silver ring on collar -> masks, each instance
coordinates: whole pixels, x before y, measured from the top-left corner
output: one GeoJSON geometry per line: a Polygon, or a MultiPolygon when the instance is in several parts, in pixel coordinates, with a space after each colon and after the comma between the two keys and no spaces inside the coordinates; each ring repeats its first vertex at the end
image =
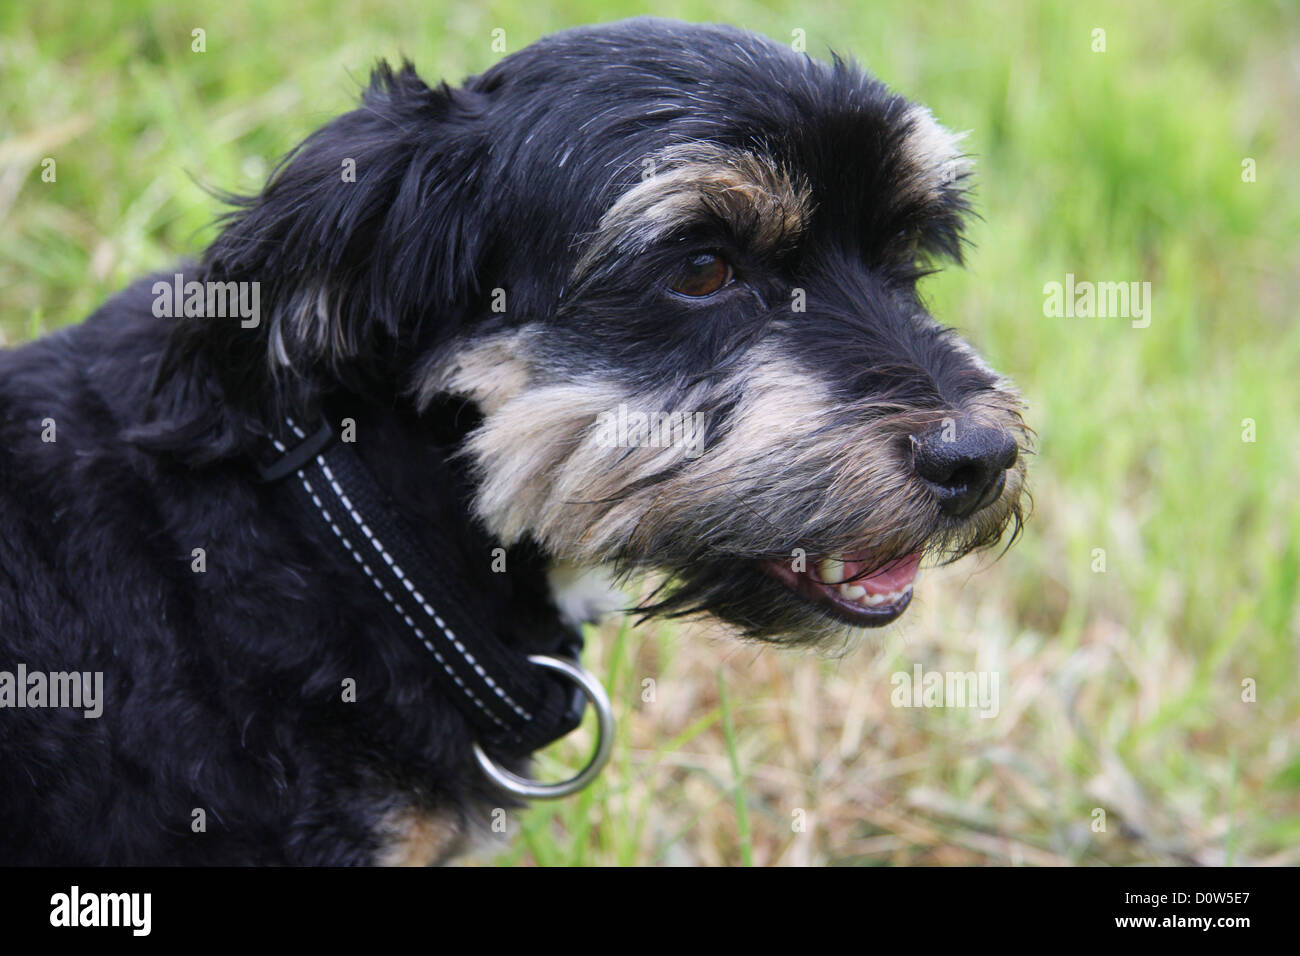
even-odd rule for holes
{"type": "Polygon", "coordinates": [[[545,783],[521,776],[499,765],[475,741],[473,751],[479,766],[486,776],[505,791],[529,799],[553,799],[568,796],[585,788],[601,772],[611,753],[615,726],[614,716],[608,696],[599,681],[590,673],[573,661],[541,654],[528,656],[530,662],[561,673],[577,684],[595,710],[597,721],[597,741],[594,753],[585,767],[576,775],[566,780],[554,783],[545,783]]]}

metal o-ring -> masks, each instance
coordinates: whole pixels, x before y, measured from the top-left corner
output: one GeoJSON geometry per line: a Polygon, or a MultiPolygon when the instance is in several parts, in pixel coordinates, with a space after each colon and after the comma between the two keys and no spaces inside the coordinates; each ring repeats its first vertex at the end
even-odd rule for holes
{"type": "Polygon", "coordinates": [[[473,746],[473,752],[480,767],[486,776],[505,791],[529,799],[553,799],[568,796],[583,789],[601,772],[611,753],[614,733],[614,716],[609,699],[603,687],[595,677],[579,665],[569,660],[547,655],[530,655],[528,661],[563,674],[577,684],[595,710],[597,718],[597,743],[593,755],[585,767],[576,775],[566,780],[554,783],[545,783],[518,775],[496,763],[476,742],[473,746]]]}

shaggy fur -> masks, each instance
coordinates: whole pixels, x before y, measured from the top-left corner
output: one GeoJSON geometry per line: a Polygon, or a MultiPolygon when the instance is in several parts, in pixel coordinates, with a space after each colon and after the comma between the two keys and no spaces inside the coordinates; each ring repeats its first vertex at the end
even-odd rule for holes
{"type": "Polygon", "coordinates": [[[128,287],[79,325],[0,355],[0,667],[104,672],[104,716],[54,709],[0,709],[0,863],[394,863],[445,857],[488,808],[505,804],[472,764],[466,720],[431,687],[428,653],[386,624],[380,597],[279,487],[254,481],[253,458],[267,429],[285,417],[355,421],[358,454],[428,547],[453,558],[466,611],[524,654],[563,624],[547,573],[600,566],[616,576],[661,573],[667,582],[643,613],[718,615],[750,638],[837,644],[863,627],[789,584],[802,562],[852,554],[864,579],[913,554],[945,561],[993,544],[1020,521],[1025,441],[1016,392],[925,310],[914,286],[931,258],[959,258],[968,168],[955,136],[847,61],[827,65],[742,31],[646,19],[561,33],[511,56],[457,88],[425,86],[410,66],[376,69],[362,105],[306,139],[258,195],[238,199],[202,260],[128,287]],[[914,468],[916,442],[942,426],[1007,437],[978,510],[958,515],[914,468]],[[155,281],[192,280],[259,284],[261,320],[156,317],[155,281]],[[678,445],[607,447],[595,423],[619,408],[703,414],[702,454],[678,445]],[[734,278],[706,298],[671,291],[685,261],[720,257],[734,278]],[[508,574],[490,570],[495,547],[508,548],[508,574]],[[343,680],[356,680],[357,703],[340,700],[343,680]]]}

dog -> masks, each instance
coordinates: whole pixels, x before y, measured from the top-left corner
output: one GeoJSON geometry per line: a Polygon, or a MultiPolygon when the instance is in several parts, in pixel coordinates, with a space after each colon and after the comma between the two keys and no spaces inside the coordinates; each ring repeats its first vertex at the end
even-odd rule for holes
{"type": "Polygon", "coordinates": [[[848,60],[823,62],[737,28],[641,18],[550,35],[456,87],[425,85],[410,65],[376,67],[361,105],[306,138],[255,196],[236,197],[202,258],[132,284],[80,323],[0,355],[0,864],[424,864],[454,857],[492,809],[552,794],[527,776],[529,754],[570,730],[601,689],[576,663],[582,622],[608,608],[606,583],[649,580],[631,613],[671,617],[712,615],[745,639],[836,648],[905,613],[920,561],[943,563],[1014,538],[1025,511],[1025,454],[1031,448],[1019,393],[961,338],[928,314],[915,285],[938,261],[961,261],[971,168],[958,136],[848,60]]]}

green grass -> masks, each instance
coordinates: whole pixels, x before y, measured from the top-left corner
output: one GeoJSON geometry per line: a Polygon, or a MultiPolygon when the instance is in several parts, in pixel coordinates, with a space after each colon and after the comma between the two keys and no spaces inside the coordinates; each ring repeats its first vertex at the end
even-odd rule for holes
{"type": "Polygon", "coordinates": [[[740,859],[744,866],[753,866],[753,850],[747,805],[747,798],[744,777],[737,748],[733,716],[724,673],[718,672],[718,689],[723,727],[724,739],[733,779],[733,795],[738,842],[740,846],[740,859]]]}
{"type": "MultiPolygon", "coordinates": [[[[785,40],[802,28],[815,55],[833,44],[970,136],[979,178],[969,263],[925,282],[935,313],[963,330],[1024,390],[1040,443],[1031,476],[1036,508],[1023,539],[1002,561],[974,560],[928,577],[908,618],[868,651],[834,662],[744,647],[700,629],[608,627],[591,635],[589,661],[607,679],[621,718],[611,769],[582,796],[513,817],[501,862],[551,864],[1300,862],[1300,694],[1296,694],[1300,517],[1293,490],[1300,464],[1299,196],[1295,175],[1300,144],[1300,9],[1283,2],[969,3],[769,4],[661,2],[654,11],[696,20],[729,20],[785,40]],[[930,670],[998,669],[1003,697],[1000,717],[891,708],[889,676],[920,661],[930,670]],[[1081,279],[1151,281],[1155,297],[1151,327],[1135,330],[1126,319],[1056,319],[1043,316],[1043,285],[1071,272],[1081,279]],[[1106,29],[1107,52],[1092,52],[1092,29],[1106,29]],[[1093,808],[1107,811],[1106,832],[1090,830],[1093,808]],[[1257,181],[1241,181],[1245,157],[1256,160],[1257,181]],[[1242,702],[1242,680],[1256,681],[1256,702],[1242,702]],[[1093,572],[1094,549],[1105,549],[1106,572],[1093,572]],[[1256,441],[1242,442],[1243,419],[1253,419],[1256,441]],[[808,815],[804,832],[790,826],[796,809],[808,815]]],[[[54,2],[0,11],[0,342],[15,343],[77,320],[127,280],[202,248],[219,208],[198,184],[252,190],[278,156],[326,119],[350,107],[373,59],[409,55],[428,79],[455,79],[493,63],[490,30],[503,27],[511,51],[556,28],[647,11],[613,2],[411,3],[308,0],[264,5],[54,2]],[[207,53],[190,52],[192,28],[207,30],[207,53]],[[43,158],[56,159],[57,182],[40,181],[43,158]]],[[[587,752],[585,740],[553,748],[543,771],[557,775],[587,752]]]]}

